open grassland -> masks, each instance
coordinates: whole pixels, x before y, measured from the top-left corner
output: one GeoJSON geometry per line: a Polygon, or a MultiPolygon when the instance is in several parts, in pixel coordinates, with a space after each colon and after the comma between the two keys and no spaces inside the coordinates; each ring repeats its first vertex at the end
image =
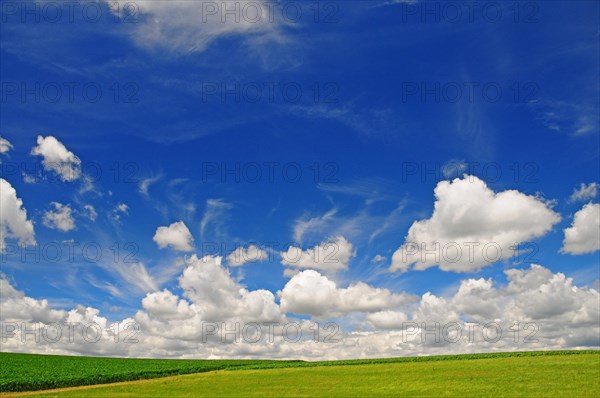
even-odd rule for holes
{"type": "Polygon", "coordinates": [[[7,386],[21,391],[124,380],[133,380],[185,373],[204,373],[108,385],[84,387],[36,394],[30,396],[101,397],[140,397],[155,396],[184,397],[211,396],[384,396],[412,394],[419,396],[493,395],[498,396],[600,396],[600,353],[596,351],[511,353],[347,361],[318,362],[280,361],[137,360],[81,357],[61,357],[14,354],[1,354],[0,384],[5,392],[7,386]]]}

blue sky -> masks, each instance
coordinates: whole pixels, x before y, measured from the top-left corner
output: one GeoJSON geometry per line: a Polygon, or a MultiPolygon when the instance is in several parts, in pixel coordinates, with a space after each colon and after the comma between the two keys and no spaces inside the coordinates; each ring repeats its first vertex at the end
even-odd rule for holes
{"type": "MultiPolygon", "coordinates": [[[[49,300],[50,307],[66,311],[78,305],[97,308],[110,322],[136,316],[146,295],[166,288],[182,296],[180,276],[190,255],[227,254],[239,247],[275,245],[264,260],[227,268],[233,280],[249,290],[267,289],[282,306],[279,292],[291,281],[279,254],[293,245],[306,250],[342,236],[352,247],[341,271],[326,270],[312,264],[295,270],[315,269],[342,288],[360,282],[397,293],[451,297],[465,279],[491,278],[496,286],[506,285],[508,269],[529,270],[532,262],[573,279],[572,284],[597,291],[600,274],[596,234],[583,251],[564,250],[565,229],[574,226],[574,216],[590,202],[590,210],[598,208],[597,184],[600,180],[598,3],[593,1],[485,2],[471,10],[461,2],[346,1],[310,2],[278,1],[271,20],[252,21],[241,11],[239,22],[210,2],[120,2],[111,10],[106,2],[77,3],[72,22],[63,6],[56,22],[48,2],[3,2],[1,54],[2,90],[1,135],[12,147],[1,154],[2,177],[14,188],[33,226],[37,245],[16,249],[16,236],[6,238],[15,254],[5,250],[1,269],[5,279],[28,297],[49,300]],[[454,240],[487,236],[488,228],[537,250],[523,262],[506,257],[485,266],[467,266],[459,271],[434,265],[393,271],[392,255],[404,245],[415,221],[433,219],[436,187],[441,181],[457,190],[438,200],[449,208],[420,235],[454,240]],[[81,162],[70,163],[79,173],[70,181],[42,163],[50,153],[31,154],[40,137],[58,140],[51,151],[68,151],[81,162]],[[182,221],[193,238],[192,250],[177,250],[173,244],[161,248],[156,239],[157,229],[182,221]],[[519,194],[497,205],[511,214],[516,224],[492,220],[496,213],[472,197],[512,190],[519,194]],[[56,242],[62,246],[61,260],[68,258],[63,241],[77,242],[73,261],[51,261],[43,250],[56,242]],[[53,203],[69,206],[72,225],[62,228],[47,217],[59,210],[53,203]],[[463,197],[452,179],[482,181],[484,187],[463,197]],[[85,261],[81,246],[95,244],[103,250],[101,261],[85,261]],[[492,215],[486,219],[464,221],[469,232],[452,230],[469,211],[492,215]],[[39,261],[20,257],[24,249],[39,254],[39,261]],[[93,207],[98,217],[90,217],[85,205],[93,207]],[[114,261],[114,244],[122,257],[114,261]],[[84,9],[99,18],[81,16],[84,9]],[[219,253],[206,252],[216,243],[219,253]],[[135,262],[121,262],[128,253],[135,262]]],[[[592,212],[581,221],[588,232],[599,223],[592,212]]],[[[356,328],[356,310],[340,321],[350,330],[356,328]]],[[[290,317],[311,318],[311,311],[283,311],[290,317]]],[[[240,11],[249,2],[237,2],[240,11]]]]}

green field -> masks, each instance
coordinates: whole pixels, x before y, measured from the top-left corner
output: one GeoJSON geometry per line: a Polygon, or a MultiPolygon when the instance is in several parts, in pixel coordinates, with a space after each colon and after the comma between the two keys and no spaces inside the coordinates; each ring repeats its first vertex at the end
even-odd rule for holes
{"type": "Polygon", "coordinates": [[[190,373],[194,374],[110,385],[104,385],[31,395],[36,396],[97,397],[165,396],[174,397],[212,396],[388,396],[402,394],[454,396],[458,395],[559,396],[600,396],[600,351],[560,351],[552,352],[482,354],[455,356],[396,358],[376,360],[338,361],[327,362],[267,361],[156,360],[50,356],[0,353],[0,386],[2,391],[23,391],[153,378],[164,376],[190,373]]]}

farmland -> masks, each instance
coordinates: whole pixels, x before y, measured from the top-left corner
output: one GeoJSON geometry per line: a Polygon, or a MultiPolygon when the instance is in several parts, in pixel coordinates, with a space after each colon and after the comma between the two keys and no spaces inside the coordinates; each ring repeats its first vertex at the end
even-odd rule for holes
{"type": "MultiPolygon", "coordinates": [[[[52,356],[0,353],[0,386],[3,391],[27,391],[128,381],[132,382],[62,391],[59,396],[147,396],[163,394],[170,396],[193,396],[203,390],[203,395],[248,396],[276,396],[284,394],[297,396],[320,395],[334,396],[371,395],[376,394],[380,396],[413,393],[424,395],[488,394],[541,396],[550,394],[564,395],[577,390],[579,396],[596,396],[600,388],[600,353],[596,351],[543,352],[483,354],[452,356],[397,358],[366,360],[320,362],[235,360],[158,360],[52,356]]],[[[38,396],[58,396],[54,393],[38,396]]]]}

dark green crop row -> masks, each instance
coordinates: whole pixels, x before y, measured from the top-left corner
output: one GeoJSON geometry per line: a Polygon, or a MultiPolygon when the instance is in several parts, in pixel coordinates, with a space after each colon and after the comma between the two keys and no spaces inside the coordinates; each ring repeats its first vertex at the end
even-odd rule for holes
{"type": "Polygon", "coordinates": [[[136,380],[219,370],[256,369],[374,364],[405,362],[460,360],[530,356],[565,355],[599,353],[599,351],[538,351],[536,352],[522,352],[413,357],[316,362],[263,360],[183,360],[161,359],[135,359],[38,355],[30,354],[0,353],[0,392],[28,391],[136,380]]]}

